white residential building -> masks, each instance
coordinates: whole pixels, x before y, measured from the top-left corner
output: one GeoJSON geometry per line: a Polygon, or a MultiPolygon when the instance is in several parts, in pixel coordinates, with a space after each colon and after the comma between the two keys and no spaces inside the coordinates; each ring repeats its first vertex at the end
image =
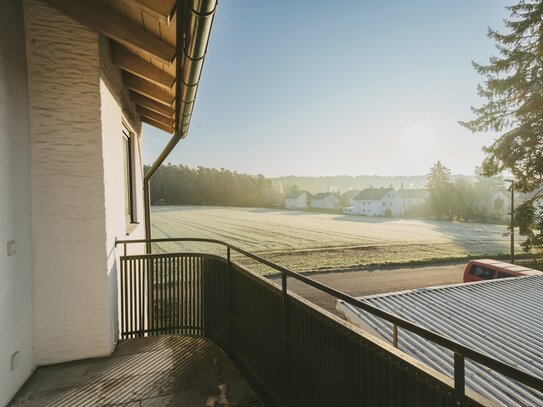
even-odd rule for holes
{"type": "Polygon", "coordinates": [[[424,189],[401,189],[397,191],[399,195],[403,198],[404,203],[403,208],[404,206],[404,211],[409,209],[422,206],[426,201],[429,195],[428,190],[424,189]]]}
{"type": "Polygon", "coordinates": [[[318,193],[311,198],[311,207],[314,208],[333,209],[339,207],[340,198],[336,194],[332,193],[318,193]]]}
{"type": "Polygon", "coordinates": [[[392,188],[370,188],[362,191],[354,198],[354,213],[370,216],[385,216],[389,209],[391,216],[400,216],[404,210],[404,202],[399,193],[392,188]]]}
{"type": "Polygon", "coordinates": [[[511,203],[510,198],[510,194],[504,191],[500,190],[492,193],[490,197],[489,206],[489,213],[504,220],[508,219],[510,215],[511,203]]]}
{"type": "Polygon", "coordinates": [[[307,207],[308,195],[307,191],[298,191],[289,193],[285,197],[285,205],[286,209],[302,209],[307,207]]]}
{"type": "Polygon", "coordinates": [[[350,190],[346,192],[341,196],[341,204],[347,207],[353,207],[354,205],[354,198],[362,191],[360,190],[350,190]]]}

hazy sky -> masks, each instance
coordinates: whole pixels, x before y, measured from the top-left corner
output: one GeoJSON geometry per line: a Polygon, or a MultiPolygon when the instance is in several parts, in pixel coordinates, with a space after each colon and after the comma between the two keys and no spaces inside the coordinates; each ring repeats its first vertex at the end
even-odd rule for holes
{"type": "MultiPolygon", "coordinates": [[[[494,140],[494,134],[473,134],[458,125],[457,121],[472,118],[469,106],[480,104],[475,87],[481,79],[474,71],[470,61],[486,62],[495,51],[493,42],[486,38],[487,27],[502,28],[508,1],[498,0],[372,0],[307,0],[303,1],[223,0],[219,4],[188,138],[180,142],[167,162],[218,167],[268,176],[361,174],[404,175],[423,174],[439,159],[455,173],[471,174],[484,156],[480,148],[494,140]]],[[[170,135],[146,126],[144,130],[144,161],[150,164],[168,140],[170,135]]]]}

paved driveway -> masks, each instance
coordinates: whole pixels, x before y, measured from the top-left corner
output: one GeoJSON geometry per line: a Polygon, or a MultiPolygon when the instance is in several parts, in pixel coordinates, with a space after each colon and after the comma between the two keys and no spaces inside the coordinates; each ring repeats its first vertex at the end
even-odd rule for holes
{"type": "MultiPolygon", "coordinates": [[[[459,263],[451,263],[440,265],[404,267],[392,268],[380,268],[357,271],[324,273],[320,274],[305,274],[315,280],[353,296],[360,296],[400,291],[417,288],[435,286],[458,283],[462,282],[464,268],[467,261],[459,263]]],[[[335,298],[299,281],[289,278],[288,287],[294,292],[326,310],[339,315],[335,308],[336,302],[335,298]]],[[[271,279],[277,281],[280,285],[280,276],[274,275],[271,279]]]]}

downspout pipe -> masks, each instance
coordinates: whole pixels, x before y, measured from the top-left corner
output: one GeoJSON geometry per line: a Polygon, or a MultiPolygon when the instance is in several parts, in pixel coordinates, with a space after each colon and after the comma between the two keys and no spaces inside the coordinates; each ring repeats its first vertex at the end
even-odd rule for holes
{"type": "MultiPolygon", "coordinates": [[[[146,239],[151,239],[150,198],[150,180],[181,139],[185,138],[187,134],[199,84],[218,0],[178,0],[176,6],[176,22],[177,26],[176,39],[177,46],[176,65],[176,95],[175,118],[175,133],[144,176],[144,187],[145,225],[146,239]]],[[[147,253],[151,253],[151,246],[148,242],[146,246],[147,253]]]]}

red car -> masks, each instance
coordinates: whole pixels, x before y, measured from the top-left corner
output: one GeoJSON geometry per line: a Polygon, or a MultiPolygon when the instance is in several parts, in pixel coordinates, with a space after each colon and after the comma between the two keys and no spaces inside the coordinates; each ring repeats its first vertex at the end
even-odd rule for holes
{"type": "Polygon", "coordinates": [[[483,259],[479,260],[474,260],[469,262],[465,269],[463,282],[470,282],[500,278],[516,277],[528,275],[543,275],[543,272],[525,267],[504,262],[488,259],[483,259]]]}

